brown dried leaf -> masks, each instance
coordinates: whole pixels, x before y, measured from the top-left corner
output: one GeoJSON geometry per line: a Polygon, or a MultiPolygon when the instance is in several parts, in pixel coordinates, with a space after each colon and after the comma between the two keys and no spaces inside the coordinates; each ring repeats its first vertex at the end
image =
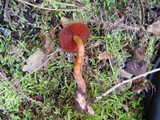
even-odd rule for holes
{"type": "Polygon", "coordinates": [[[147,48],[146,46],[141,46],[143,47],[136,48],[135,51],[136,56],[140,59],[143,60],[145,57],[146,52],[147,48]]]}
{"type": "Polygon", "coordinates": [[[43,100],[43,96],[39,95],[36,95],[32,97],[31,98],[37,101],[39,101],[43,102],[44,98],[43,100]]]}
{"type": "MultiPolygon", "coordinates": [[[[53,52],[53,47],[51,39],[48,37],[47,37],[41,33],[37,35],[39,36],[38,37],[42,40],[43,40],[43,43],[42,48],[43,52],[46,52],[44,53],[49,54],[53,52]]],[[[53,32],[53,31],[52,30],[52,32],[53,32]]],[[[52,36],[53,38],[53,35],[52,36]]]]}
{"type": "Polygon", "coordinates": [[[53,28],[49,30],[49,34],[51,39],[54,40],[55,40],[56,37],[55,32],[55,28],[53,28]]]}
{"type": "Polygon", "coordinates": [[[22,71],[25,71],[32,72],[37,69],[37,68],[41,66],[41,65],[45,60],[47,56],[48,55],[44,54],[41,50],[39,50],[34,53],[26,60],[27,64],[23,66],[22,71]]]}
{"type": "Polygon", "coordinates": [[[129,61],[126,65],[125,71],[126,71],[134,75],[138,75],[146,72],[147,66],[149,66],[145,63],[141,61],[136,60],[133,60],[129,61]]]}
{"type": "Polygon", "coordinates": [[[155,35],[160,36],[160,20],[157,21],[153,23],[147,27],[147,32],[152,34],[155,35]]]}
{"type": "Polygon", "coordinates": [[[132,87],[132,91],[137,93],[138,94],[144,91],[144,90],[147,91],[151,86],[151,85],[147,79],[146,81],[143,77],[140,81],[141,82],[135,83],[137,84],[133,83],[131,89],[132,87]]]}
{"type": "Polygon", "coordinates": [[[112,57],[110,53],[111,52],[105,51],[101,53],[100,53],[98,57],[96,57],[100,60],[109,59],[112,57]]]}

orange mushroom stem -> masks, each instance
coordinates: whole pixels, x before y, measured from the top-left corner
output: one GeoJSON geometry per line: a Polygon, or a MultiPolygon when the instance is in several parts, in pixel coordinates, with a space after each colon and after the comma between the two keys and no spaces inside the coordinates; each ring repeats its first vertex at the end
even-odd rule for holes
{"type": "Polygon", "coordinates": [[[78,89],[81,89],[85,94],[86,92],[86,85],[81,73],[83,63],[84,55],[84,50],[85,50],[83,42],[79,36],[75,35],[74,37],[73,35],[73,38],[75,42],[77,45],[77,53],[76,60],[74,66],[74,77],[77,83],[78,87],[78,89]]]}
{"type": "Polygon", "coordinates": [[[77,45],[77,53],[76,60],[74,66],[74,77],[77,83],[78,87],[78,89],[76,93],[76,101],[81,110],[86,112],[87,114],[92,115],[94,114],[94,111],[86,99],[86,85],[84,79],[83,79],[81,71],[82,71],[82,67],[84,58],[84,52],[85,50],[83,42],[79,36],[75,35],[74,37],[73,35],[73,38],[75,42],[77,45]]]}

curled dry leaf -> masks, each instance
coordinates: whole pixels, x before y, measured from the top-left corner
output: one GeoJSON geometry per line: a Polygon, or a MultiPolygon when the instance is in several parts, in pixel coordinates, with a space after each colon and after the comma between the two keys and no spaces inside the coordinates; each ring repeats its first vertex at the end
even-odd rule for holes
{"type": "Polygon", "coordinates": [[[136,48],[135,51],[136,56],[140,59],[143,60],[145,57],[146,52],[147,48],[146,46],[141,46],[143,47],[136,48]]]}
{"type": "Polygon", "coordinates": [[[160,20],[157,21],[153,23],[147,27],[147,32],[152,34],[155,35],[160,36],[160,20]]]}
{"type": "Polygon", "coordinates": [[[127,62],[125,70],[126,71],[134,75],[137,75],[145,73],[148,65],[144,62],[137,60],[129,60],[131,61],[127,62]]]}
{"type": "MultiPolygon", "coordinates": [[[[43,43],[42,48],[43,52],[46,52],[44,53],[49,54],[53,52],[53,47],[51,39],[48,37],[47,37],[41,33],[37,35],[39,36],[38,37],[42,40],[43,40],[43,43]]],[[[52,36],[53,38],[53,33],[52,36]]],[[[50,30],[50,32],[51,32],[51,31],[50,30]]],[[[52,32],[53,32],[53,31],[52,30],[52,32]]]]}
{"type": "Polygon", "coordinates": [[[113,56],[109,53],[111,52],[105,51],[101,53],[100,53],[97,58],[100,60],[109,59],[113,56]]]}
{"type": "Polygon", "coordinates": [[[56,37],[55,32],[55,28],[53,28],[49,30],[49,34],[51,39],[54,40],[55,40],[56,37]]]}
{"type": "Polygon", "coordinates": [[[23,66],[22,71],[25,71],[32,72],[38,68],[40,65],[41,67],[41,65],[45,60],[47,56],[48,55],[44,54],[45,53],[40,50],[39,50],[34,53],[26,60],[27,64],[23,66]]]}

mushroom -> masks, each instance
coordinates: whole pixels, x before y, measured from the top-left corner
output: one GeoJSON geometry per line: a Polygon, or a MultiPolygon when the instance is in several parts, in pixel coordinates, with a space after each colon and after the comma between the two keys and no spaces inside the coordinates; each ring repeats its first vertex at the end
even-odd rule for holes
{"type": "Polygon", "coordinates": [[[86,85],[84,79],[83,79],[81,71],[82,71],[82,66],[84,57],[85,45],[90,35],[90,31],[88,27],[85,24],[81,23],[72,23],[64,28],[60,31],[59,36],[60,44],[62,48],[63,49],[68,52],[75,52],[77,48],[77,53],[76,60],[74,66],[74,77],[76,82],[78,86],[78,88],[76,92],[75,97],[76,102],[80,109],[82,111],[90,115],[93,115],[94,113],[94,111],[87,100],[86,99],[86,85]]]}

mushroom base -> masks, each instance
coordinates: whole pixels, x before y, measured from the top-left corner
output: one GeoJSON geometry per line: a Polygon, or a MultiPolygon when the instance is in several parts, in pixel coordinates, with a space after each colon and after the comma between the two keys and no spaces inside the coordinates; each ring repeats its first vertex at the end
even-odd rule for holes
{"type": "Polygon", "coordinates": [[[89,101],[87,101],[86,94],[82,91],[78,89],[76,92],[75,97],[75,99],[76,105],[79,111],[84,112],[89,115],[94,115],[94,111],[91,106],[89,101]]]}

